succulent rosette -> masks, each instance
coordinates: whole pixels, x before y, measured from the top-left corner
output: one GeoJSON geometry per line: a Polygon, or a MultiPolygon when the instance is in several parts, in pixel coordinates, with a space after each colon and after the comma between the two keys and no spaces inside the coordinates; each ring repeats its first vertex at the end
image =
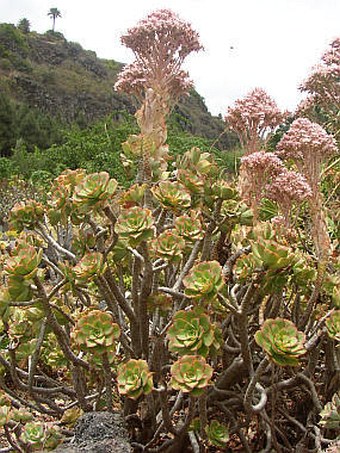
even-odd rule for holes
{"type": "Polygon", "coordinates": [[[206,152],[202,152],[198,147],[193,147],[192,149],[186,152],[178,158],[177,163],[177,167],[180,169],[184,169],[194,171],[199,175],[203,176],[207,175],[211,176],[217,174],[218,170],[212,154],[206,152]]]}
{"type": "Polygon", "coordinates": [[[112,317],[109,313],[99,310],[92,310],[81,315],[73,329],[72,335],[75,343],[84,351],[88,351],[94,354],[102,354],[113,348],[114,341],[120,337],[120,329],[118,324],[114,323],[112,317]]]}
{"type": "Polygon", "coordinates": [[[208,439],[211,444],[217,447],[221,447],[221,448],[225,447],[229,439],[229,432],[227,427],[223,424],[216,420],[212,420],[209,425],[207,425],[205,429],[207,436],[208,439]]]}
{"type": "Polygon", "coordinates": [[[321,419],[319,423],[322,426],[328,429],[340,429],[340,392],[333,394],[332,400],[325,405],[323,409],[320,413],[321,419]]]}
{"type": "Polygon", "coordinates": [[[19,409],[12,409],[12,414],[11,412],[12,419],[13,421],[18,422],[24,423],[29,422],[33,420],[33,416],[32,413],[23,408],[19,409]]]}
{"type": "Polygon", "coordinates": [[[143,200],[147,186],[146,184],[134,184],[120,196],[120,204],[125,208],[129,208],[133,206],[139,205],[143,200]]]}
{"type": "Polygon", "coordinates": [[[124,210],[119,216],[115,225],[115,232],[119,235],[122,240],[126,240],[132,247],[136,247],[143,241],[145,241],[153,237],[154,233],[154,222],[151,211],[148,209],[135,206],[128,210],[124,210]]]}
{"type": "Polygon", "coordinates": [[[189,215],[185,214],[180,216],[176,218],[174,223],[174,227],[178,234],[184,238],[187,242],[193,242],[199,240],[203,238],[203,232],[202,219],[200,213],[196,211],[190,211],[189,215]]]}
{"type": "Polygon", "coordinates": [[[8,423],[11,419],[11,408],[8,406],[0,406],[0,427],[2,427],[8,423]]]}
{"type": "Polygon", "coordinates": [[[329,317],[326,321],[326,324],[327,332],[330,338],[336,341],[340,342],[340,310],[335,310],[329,317]]]}
{"type": "Polygon", "coordinates": [[[255,241],[251,241],[252,249],[253,256],[264,266],[272,270],[278,270],[290,267],[294,265],[298,260],[296,253],[288,246],[279,243],[274,239],[267,239],[259,237],[255,241]]]}
{"type": "Polygon", "coordinates": [[[184,169],[179,169],[177,175],[177,180],[183,184],[183,186],[193,194],[202,194],[204,191],[204,180],[202,177],[202,175],[198,174],[193,171],[184,169]]]}
{"type": "Polygon", "coordinates": [[[202,356],[194,355],[185,355],[175,362],[171,367],[171,376],[170,385],[173,389],[182,391],[185,393],[190,393],[194,396],[200,396],[209,383],[213,374],[213,369],[202,356]]]}
{"type": "Polygon", "coordinates": [[[36,275],[42,256],[42,248],[37,252],[35,248],[23,241],[19,241],[17,245],[13,252],[12,256],[7,259],[4,269],[10,276],[17,277],[21,277],[25,279],[32,279],[36,275]]]}
{"type": "Polygon", "coordinates": [[[34,323],[30,322],[28,318],[26,309],[21,309],[16,307],[13,311],[10,318],[11,322],[8,329],[8,335],[10,339],[16,342],[20,340],[20,339],[24,339],[28,340],[33,337],[37,334],[36,327],[39,323],[34,323]]]}
{"type": "Polygon", "coordinates": [[[189,273],[184,279],[183,282],[185,289],[185,295],[189,298],[201,300],[204,302],[211,302],[216,299],[217,295],[224,285],[224,282],[222,276],[222,266],[216,261],[204,261],[194,266],[189,273]]]}
{"type": "Polygon", "coordinates": [[[220,348],[220,344],[216,335],[216,327],[210,320],[209,316],[203,312],[201,308],[197,308],[190,311],[183,310],[176,313],[167,334],[169,341],[169,350],[177,353],[181,355],[199,354],[205,357],[207,356],[211,347],[218,349],[220,348]]]}
{"type": "Polygon", "coordinates": [[[277,318],[275,319],[267,319],[262,326],[260,330],[256,332],[255,337],[257,344],[263,348],[273,362],[281,366],[299,366],[299,358],[306,353],[306,349],[304,348],[305,336],[303,332],[298,331],[294,323],[286,319],[277,318]]]}
{"type": "Polygon", "coordinates": [[[75,170],[66,170],[56,178],[52,187],[48,215],[52,225],[60,221],[65,224],[72,211],[72,196],[75,186],[81,183],[85,177],[85,173],[84,170],[79,169],[75,170]]]}
{"type": "Polygon", "coordinates": [[[28,200],[24,202],[19,202],[14,205],[10,213],[10,222],[11,228],[21,231],[25,228],[32,229],[37,223],[43,219],[44,213],[44,209],[42,204],[34,200],[28,200]]]}
{"type": "Polygon", "coordinates": [[[222,202],[221,213],[222,220],[220,223],[220,227],[221,231],[229,231],[231,226],[235,224],[246,225],[250,226],[253,222],[253,213],[251,209],[249,209],[247,205],[234,199],[227,199],[222,202]]]}
{"type": "Polygon", "coordinates": [[[20,436],[22,441],[26,444],[28,444],[31,449],[36,450],[41,449],[43,446],[45,438],[45,429],[43,423],[33,422],[29,422],[24,426],[20,436]]]}
{"type": "Polygon", "coordinates": [[[177,262],[181,259],[183,251],[185,247],[185,243],[184,239],[177,234],[175,230],[166,230],[155,238],[152,243],[152,247],[153,251],[156,256],[164,259],[170,262],[177,262]]]}
{"type": "Polygon", "coordinates": [[[115,179],[110,179],[108,172],[100,172],[87,175],[85,177],[74,189],[74,191],[72,199],[74,204],[80,212],[85,212],[90,209],[103,207],[113,196],[116,190],[118,184],[115,179]]]}
{"type": "Polygon", "coordinates": [[[191,203],[191,199],[190,195],[186,190],[182,184],[178,182],[162,181],[151,190],[154,196],[159,202],[164,209],[170,210],[176,213],[180,212],[190,207],[191,203]]]}
{"type": "Polygon", "coordinates": [[[82,282],[86,282],[100,275],[105,271],[105,267],[104,258],[102,254],[98,252],[87,252],[79,262],[74,266],[73,270],[78,281],[82,282]]]}
{"type": "Polygon", "coordinates": [[[42,253],[42,248],[37,252],[35,248],[23,241],[20,241],[17,245],[13,252],[12,256],[7,259],[4,268],[5,271],[8,275],[8,293],[13,301],[21,301],[30,300],[32,293],[31,282],[38,272],[38,267],[41,261],[42,253]]]}
{"type": "Polygon", "coordinates": [[[226,181],[222,179],[220,179],[214,183],[211,188],[211,191],[214,196],[222,200],[233,200],[237,198],[238,197],[238,193],[235,187],[233,187],[226,181]]]}
{"type": "Polygon", "coordinates": [[[120,394],[128,396],[128,397],[137,400],[142,394],[147,395],[153,390],[153,383],[152,374],[149,370],[146,360],[131,359],[126,362],[119,365],[117,372],[118,389],[120,394]]]}

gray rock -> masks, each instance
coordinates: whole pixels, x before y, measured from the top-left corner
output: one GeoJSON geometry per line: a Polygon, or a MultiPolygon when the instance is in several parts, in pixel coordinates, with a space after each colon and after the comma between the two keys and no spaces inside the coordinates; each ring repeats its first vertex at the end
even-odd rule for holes
{"type": "Polygon", "coordinates": [[[98,412],[91,412],[85,414],[79,418],[75,428],[74,437],[70,442],[61,445],[53,452],[58,453],[132,453],[132,448],[128,440],[128,434],[125,427],[123,418],[120,413],[98,412]]]}

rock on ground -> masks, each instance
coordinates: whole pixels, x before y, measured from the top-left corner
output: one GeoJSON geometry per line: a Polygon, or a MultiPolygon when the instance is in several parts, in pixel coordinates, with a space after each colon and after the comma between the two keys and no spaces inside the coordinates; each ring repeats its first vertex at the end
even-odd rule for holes
{"type": "Polygon", "coordinates": [[[132,453],[132,448],[128,440],[128,434],[125,427],[123,418],[120,413],[100,412],[91,412],[83,415],[77,422],[75,429],[74,438],[69,442],[61,445],[53,452],[58,453],[132,453]]]}

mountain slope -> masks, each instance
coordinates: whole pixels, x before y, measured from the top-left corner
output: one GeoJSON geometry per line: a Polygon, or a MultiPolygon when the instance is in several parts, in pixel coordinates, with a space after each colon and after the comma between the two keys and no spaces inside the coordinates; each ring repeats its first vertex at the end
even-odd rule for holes
{"type": "MultiPolygon", "coordinates": [[[[86,125],[113,112],[126,111],[133,114],[138,106],[133,98],[114,91],[113,86],[123,64],[115,61],[97,58],[95,52],[83,49],[78,43],[68,42],[62,34],[50,31],[43,34],[23,31],[11,24],[0,24],[0,87],[2,94],[16,104],[35,109],[47,116],[70,124],[75,122],[82,126],[86,125]]],[[[214,117],[209,113],[203,99],[193,90],[191,95],[182,100],[175,110],[174,120],[180,128],[193,134],[212,139],[218,137],[224,129],[224,125],[220,118],[214,117]]],[[[236,141],[232,136],[226,135],[219,142],[220,147],[227,148],[236,141]]]]}

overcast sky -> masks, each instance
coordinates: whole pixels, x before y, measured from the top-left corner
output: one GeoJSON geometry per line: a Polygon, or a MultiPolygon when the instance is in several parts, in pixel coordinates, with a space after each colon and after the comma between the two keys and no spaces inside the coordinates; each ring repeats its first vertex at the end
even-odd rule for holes
{"type": "Polygon", "coordinates": [[[319,61],[321,55],[333,38],[340,35],[340,0],[156,0],[98,0],[94,1],[80,0],[0,0],[0,22],[18,23],[23,16],[30,20],[33,31],[44,32],[51,28],[52,22],[47,13],[52,6],[61,10],[62,18],[56,20],[56,31],[62,32],[68,40],[78,42],[86,49],[93,50],[101,57],[129,63],[133,58],[132,53],[120,44],[120,37],[126,30],[155,9],[170,8],[192,24],[199,33],[206,51],[189,56],[186,66],[198,91],[213,114],[225,113],[228,106],[257,86],[265,89],[277,102],[282,109],[294,110],[301,96],[298,91],[298,86],[309,73],[311,67],[319,61]]]}

